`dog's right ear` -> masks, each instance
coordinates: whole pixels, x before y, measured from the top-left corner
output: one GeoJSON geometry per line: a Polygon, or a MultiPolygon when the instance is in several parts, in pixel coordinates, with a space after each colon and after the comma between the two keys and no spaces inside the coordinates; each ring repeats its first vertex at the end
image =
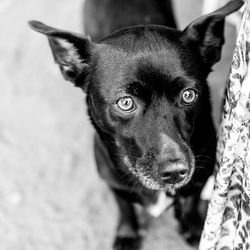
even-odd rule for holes
{"type": "Polygon", "coordinates": [[[91,56],[91,52],[94,46],[94,44],[87,38],[80,35],[50,27],[40,22],[36,21],[30,21],[29,24],[32,29],[47,36],[55,61],[58,65],[65,79],[74,83],[75,86],[84,89],[85,88],[84,84],[87,73],[88,74],[90,66],[89,64],[91,56]]]}

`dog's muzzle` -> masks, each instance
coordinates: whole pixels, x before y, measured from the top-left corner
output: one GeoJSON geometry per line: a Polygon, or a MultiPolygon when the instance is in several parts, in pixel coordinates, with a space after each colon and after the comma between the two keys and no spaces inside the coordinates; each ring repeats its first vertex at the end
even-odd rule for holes
{"type": "Polygon", "coordinates": [[[174,159],[170,160],[168,159],[160,162],[159,161],[158,168],[158,173],[157,173],[162,182],[166,184],[176,184],[180,183],[185,180],[188,176],[189,172],[189,168],[187,164],[178,159],[174,159]]]}

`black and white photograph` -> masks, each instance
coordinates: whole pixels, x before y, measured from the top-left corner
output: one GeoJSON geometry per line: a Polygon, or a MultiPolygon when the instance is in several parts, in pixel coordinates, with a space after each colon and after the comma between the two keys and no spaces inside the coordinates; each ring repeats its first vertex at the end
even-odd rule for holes
{"type": "Polygon", "coordinates": [[[250,41],[250,0],[35,0],[0,0],[0,229],[0,250],[245,250],[250,249],[250,41]]]}

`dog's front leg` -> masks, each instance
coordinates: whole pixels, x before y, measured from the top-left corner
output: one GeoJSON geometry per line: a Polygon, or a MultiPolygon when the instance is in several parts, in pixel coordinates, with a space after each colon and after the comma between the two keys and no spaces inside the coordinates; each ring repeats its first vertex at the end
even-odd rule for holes
{"type": "Polygon", "coordinates": [[[136,214],[135,209],[132,203],[126,200],[122,197],[114,190],[113,190],[115,197],[117,201],[120,213],[120,218],[117,229],[117,232],[113,247],[114,250],[136,250],[140,249],[141,243],[141,238],[139,235],[139,226],[138,219],[136,214]]]}
{"type": "Polygon", "coordinates": [[[175,216],[179,222],[180,224],[180,228],[181,232],[184,236],[188,243],[192,245],[197,245],[199,242],[204,222],[205,218],[203,213],[200,210],[201,204],[200,195],[200,191],[197,192],[187,197],[178,197],[175,201],[174,206],[175,212],[175,216]]]}

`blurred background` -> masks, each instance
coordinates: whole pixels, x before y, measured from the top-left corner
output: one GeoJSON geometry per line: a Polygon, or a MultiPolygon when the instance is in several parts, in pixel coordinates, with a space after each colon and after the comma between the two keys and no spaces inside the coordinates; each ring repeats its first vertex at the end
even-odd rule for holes
{"type": "MultiPolygon", "coordinates": [[[[36,19],[56,27],[83,33],[83,0],[77,0],[22,0],[0,0],[0,164],[0,249],[7,250],[95,250],[99,249],[106,250],[110,249],[114,235],[117,219],[117,208],[112,196],[105,184],[97,175],[92,149],[92,139],[93,131],[86,113],[85,97],[83,93],[68,82],[64,81],[57,67],[54,63],[46,38],[28,28],[27,20],[36,19]]],[[[146,240],[144,250],[151,250],[174,249],[179,250],[190,249],[178,235],[177,225],[173,218],[171,209],[155,221],[146,240]]],[[[209,81],[212,88],[212,97],[216,124],[218,124],[221,101],[229,71],[235,38],[235,28],[227,23],[226,30],[226,46],[224,46],[222,61],[216,65],[215,70],[210,76],[209,81]]],[[[180,28],[184,28],[190,21],[201,15],[202,1],[198,0],[174,0],[175,13],[180,28]]]]}

